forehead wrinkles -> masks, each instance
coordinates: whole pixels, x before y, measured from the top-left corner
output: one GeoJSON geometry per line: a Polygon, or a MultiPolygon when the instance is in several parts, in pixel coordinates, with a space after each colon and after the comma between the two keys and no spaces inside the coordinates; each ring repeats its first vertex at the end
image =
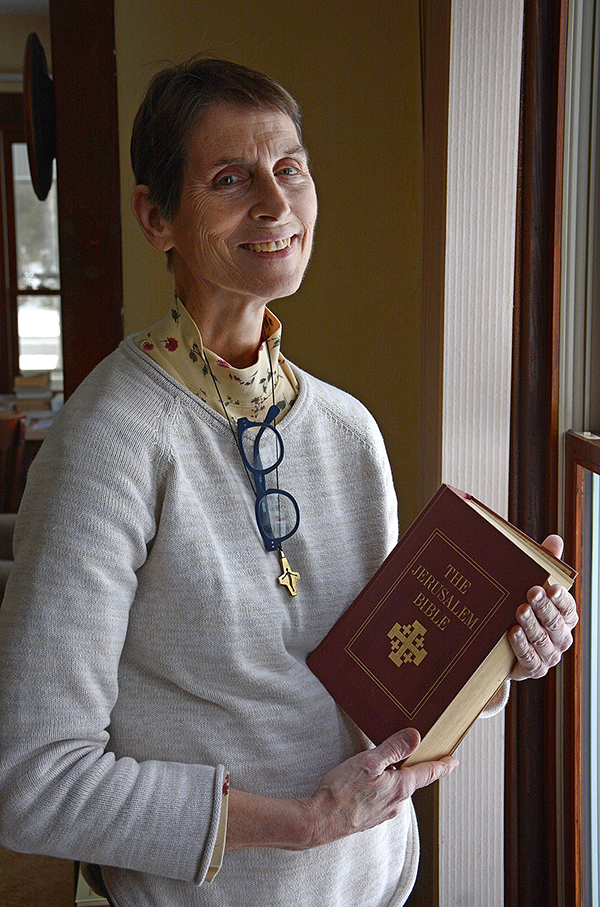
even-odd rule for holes
{"type": "Polygon", "coordinates": [[[230,163],[242,163],[255,164],[262,158],[275,159],[288,153],[305,154],[304,149],[298,138],[293,123],[286,118],[287,122],[274,122],[270,118],[259,122],[244,122],[225,125],[216,130],[205,120],[193,134],[190,144],[189,168],[194,171],[205,171],[217,169],[230,163]]]}

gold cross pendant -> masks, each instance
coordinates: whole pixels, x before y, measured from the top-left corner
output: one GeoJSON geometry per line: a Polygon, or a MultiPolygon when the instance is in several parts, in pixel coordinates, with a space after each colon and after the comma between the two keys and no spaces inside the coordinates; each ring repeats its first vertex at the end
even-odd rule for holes
{"type": "Polygon", "coordinates": [[[283,573],[278,578],[278,583],[286,587],[291,596],[295,596],[297,593],[297,584],[300,578],[300,573],[292,571],[283,551],[280,547],[279,550],[279,554],[283,573]]]}

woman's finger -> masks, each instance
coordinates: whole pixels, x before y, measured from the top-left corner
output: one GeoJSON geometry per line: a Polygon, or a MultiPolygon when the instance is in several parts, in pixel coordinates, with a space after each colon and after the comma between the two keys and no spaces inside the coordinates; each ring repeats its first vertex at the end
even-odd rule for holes
{"type": "Polygon", "coordinates": [[[549,587],[546,591],[547,596],[559,612],[570,629],[574,628],[577,624],[579,620],[576,603],[573,597],[570,593],[564,586],[558,584],[549,587]]]}
{"type": "Polygon", "coordinates": [[[421,740],[419,732],[413,728],[406,728],[392,735],[368,753],[375,763],[377,757],[380,761],[380,772],[408,758],[417,748],[421,740]]]}
{"type": "Polygon", "coordinates": [[[509,632],[509,639],[518,663],[511,673],[511,679],[520,680],[542,677],[547,671],[540,656],[528,639],[524,631],[521,626],[514,626],[509,632]]]}

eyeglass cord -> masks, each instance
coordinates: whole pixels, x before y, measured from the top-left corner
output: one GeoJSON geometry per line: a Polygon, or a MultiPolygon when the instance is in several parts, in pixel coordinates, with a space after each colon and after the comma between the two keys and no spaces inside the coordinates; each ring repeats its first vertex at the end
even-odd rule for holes
{"type": "MultiPolygon", "coordinates": [[[[258,500],[258,488],[252,479],[237,437],[236,432],[220,392],[216,379],[204,350],[203,351],[203,359],[209,371],[222,408],[232,433],[236,448],[238,452],[252,491],[258,500]]],[[[301,575],[291,569],[280,542],[277,549],[279,555],[282,573],[277,579],[279,584],[286,587],[291,596],[297,596],[297,585],[301,575]]],[[[262,330],[264,342],[266,346],[269,363],[273,406],[276,407],[274,373],[271,352],[263,320],[262,330]]],[[[280,492],[279,483],[278,467],[275,467],[276,492],[280,492]]],[[[281,508],[280,497],[278,493],[278,507],[281,508]]],[[[260,455],[257,448],[256,457],[260,460],[260,455]]],[[[281,519],[281,509],[279,516],[281,519]]]]}
{"type": "MultiPolygon", "coordinates": [[[[258,498],[258,488],[253,482],[247,465],[239,445],[235,430],[219,389],[218,384],[205,351],[203,350],[202,358],[210,374],[222,408],[232,433],[237,450],[253,493],[258,498]]],[[[280,543],[277,549],[279,555],[282,573],[277,579],[279,584],[286,587],[291,596],[297,596],[297,585],[301,575],[291,569],[280,543]]],[[[274,373],[271,352],[263,320],[262,330],[264,342],[266,346],[269,363],[273,406],[276,406],[275,399],[275,390],[274,373]]],[[[279,483],[278,467],[275,467],[276,492],[280,492],[279,483]]],[[[256,455],[260,461],[260,456],[257,449],[256,455]]],[[[278,495],[278,505],[280,509],[281,505],[278,495]]],[[[176,294],[175,299],[179,301],[176,294]]],[[[281,519],[281,510],[279,515],[281,519]]]]}
{"type": "MultiPolygon", "coordinates": [[[[218,384],[205,351],[203,349],[203,358],[210,374],[222,408],[232,433],[236,447],[240,453],[238,443],[236,432],[220,392],[218,384]]],[[[275,393],[273,365],[270,348],[263,321],[262,333],[268,357],[272,396],[272,402],[275,406],[275,393]]],[[[256,494],[256,489],[247,466],[242,455],[240,458],[253,493],[256,494]]],[[[277,490],[279,491],[279,484],[278,467],[275,468],[275,482],[277,490]]]]}

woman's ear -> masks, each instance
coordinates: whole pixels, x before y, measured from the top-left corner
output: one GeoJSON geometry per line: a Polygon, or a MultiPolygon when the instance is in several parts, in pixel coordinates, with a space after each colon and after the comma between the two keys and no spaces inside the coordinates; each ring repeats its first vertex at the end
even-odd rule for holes
{"type": "Polygon", "coordinates": [[[146,238],[157,250],[166,252],[173,247],[173,240],[171,234],[171,225],[169,221],[165,220],[161,214],[159,207],[150,201],[148,187],[144,185],[137,185],[133,190],[131,205],[133,212],[146,238]]]}

